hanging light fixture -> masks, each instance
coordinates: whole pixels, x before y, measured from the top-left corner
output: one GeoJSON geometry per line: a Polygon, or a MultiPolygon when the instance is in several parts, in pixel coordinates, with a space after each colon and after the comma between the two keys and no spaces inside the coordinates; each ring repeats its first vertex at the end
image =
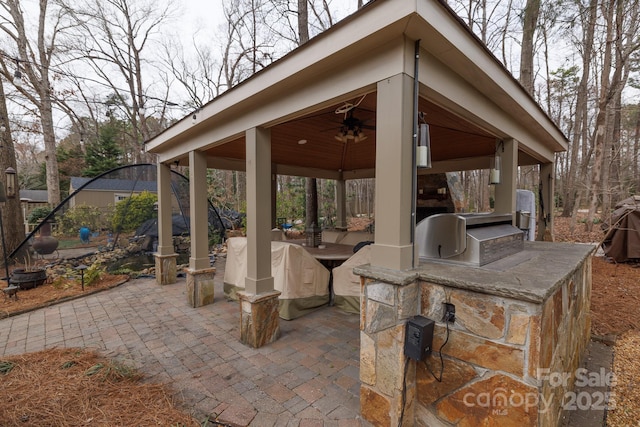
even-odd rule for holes
{"type": "Polygon", "coordinates": [[[430,132],[429,125],[425,121],[423,112],[419,112],[419,117],[421,122],[419,126],[418,133],[418,143],[416,149],[416,166],[419,168],[432,168],[431,157],[431,153],[430,132]]]}
{"type": "Polygon", "coordinates": [[[13,83],[15,87],[21,87],[23,83],[22,74],[20,71],[19,62],[20,61],[16,59],[16,69],[14,73],[13,83]]]}
{"type": "Polygon", "coordinates": [[[353,110],[354,106],[349,105],[335,111],[338,113],[344,113],[345,117],[343,121],[343,125],[335,136],[335,139],[341,142],[346,143],[351,140],[356,143],[366,140],[367,137],[362,128],[362,122],[353,116],[353,110]]]}
{"type": "Polygon", "coordinates": [[[502,153],[504,150],[504,145],[503,141],[499,140],[496,143],[496,149],[494,155],[490,160],[490,169],[489,184],[492,185],[501,184],[501,169],[502,153]]]}
{"type": "Polygon", "coordinates": [[[357,128],[355,132],[354,141],[355,142],[357,143],[363,141],[367,139],[367,137],[364,133],[360,128],[357,128]]]}

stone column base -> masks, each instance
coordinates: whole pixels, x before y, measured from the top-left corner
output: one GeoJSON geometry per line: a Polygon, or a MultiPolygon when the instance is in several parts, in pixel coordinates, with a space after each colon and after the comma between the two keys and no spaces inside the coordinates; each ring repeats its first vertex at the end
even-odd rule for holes
{"type": "Polygon", "coordinates": [[[271,291],[257,295],[247,293],[243,291],[237,293],[240,301],[241,321],[241,342],[254,348],[259,348],[278,339],[280,335],[279,322],[279,302],[278,298],[281,292],[277,291],[271,291]]]}
{"type": "Polygon", "coordinates": [[[177,283],[177,260],[178,254],[163,255],[157,254],[154,254],[155,260],[155,271],[156,281],[158,285],[165,285],[177,283]]]}
{"type": "Polygon", "coordinates": [[[214,278],[216,270],[215,268],[211,268],[195,270],[186,267],[185,271],[186,275],[186,280],[187,296],[189,305],[194,308],[210,304],[214,302],[214,278]]]}

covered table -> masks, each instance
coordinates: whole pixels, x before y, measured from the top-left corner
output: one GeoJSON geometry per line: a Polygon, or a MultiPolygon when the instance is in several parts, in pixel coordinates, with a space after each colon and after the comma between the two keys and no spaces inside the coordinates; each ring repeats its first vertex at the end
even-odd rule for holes
{"type": "Polygon", "coordinates": [[[345,311],[351,313],[360,313],[360,308],[361,281],[360,276],[353,274],[353,268],[370,263],[370,252],[371,246],[368,245],[363,247],[340,266],[332,269],[333,277],[334,305],[345,311]]]}
{"type": "MultiPolygon", "coordinates": [[[[329,303],[330,299],[329,286],[330,272],[300,245],[279,241],[271,241],[271,247],[272,275],[274,279],[274,288],[282,293],[279,298],[279,316],[286,320],[294,319],[329,303]]],[[[226,297],[234,300],[238,299],[237,292],[244,289],[244,283],[247,273],[247,242],[246,237],[235,237],[227,240],[227,256],[224,279],[224,292],[226,297]]]]}

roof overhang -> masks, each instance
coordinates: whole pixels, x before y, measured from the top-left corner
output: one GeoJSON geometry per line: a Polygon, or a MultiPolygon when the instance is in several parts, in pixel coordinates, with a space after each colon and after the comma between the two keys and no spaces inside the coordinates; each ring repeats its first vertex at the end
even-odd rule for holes
{"type": "Polygon", "coordinates": [[[209,167],[244,170],[245,131],[258,126],[271,131],[272,160],[276,173],[327,178],[352,178],[373,176],[375,165],[376,84],[399,73],[414,75],[414,43],[420,39],[419,94],[419,110],[425,113],[431,130],[434,170],[462,170],[488,166],[488,157],[495,151],[495,139],[513,138],[518,141],[520,165],[553,162],[554,153],[566,150],[567,140],[537,104],[448,7],[437,1],[378,0],[369,3],[359,11],[181,120],[145,144],[146,151],[158,154],[160,162],[186,162],[189,151],[198,150],[206,153],[209,167]],[[344,113],[337,113],[347,103],[358,106],[352,111],[365,127],[366,140],[358,143],[336,141],[335,136],[341,128],[344,113]]]}

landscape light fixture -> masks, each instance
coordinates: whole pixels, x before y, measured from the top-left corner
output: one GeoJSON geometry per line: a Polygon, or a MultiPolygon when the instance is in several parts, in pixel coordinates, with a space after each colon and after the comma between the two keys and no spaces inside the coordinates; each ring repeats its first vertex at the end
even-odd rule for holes
{"type": "Polygon", "coordinates": [[[494,155],[490,160],[490,175],[489,184],[492,185],[501,184],[501,170],[502,152],[504,152],[504,145],[503,141],[499,140],[496,143],[496,149],[494,155]]]}
{"type": "Polygon", "coordinates": [[[75,269],[80,271],[81,275],[81,286],[83,293],[85,288],[84,283],[84,271],[88,269],[90,267],[86,266],[88,265],[80,264],[75,269]]]}

